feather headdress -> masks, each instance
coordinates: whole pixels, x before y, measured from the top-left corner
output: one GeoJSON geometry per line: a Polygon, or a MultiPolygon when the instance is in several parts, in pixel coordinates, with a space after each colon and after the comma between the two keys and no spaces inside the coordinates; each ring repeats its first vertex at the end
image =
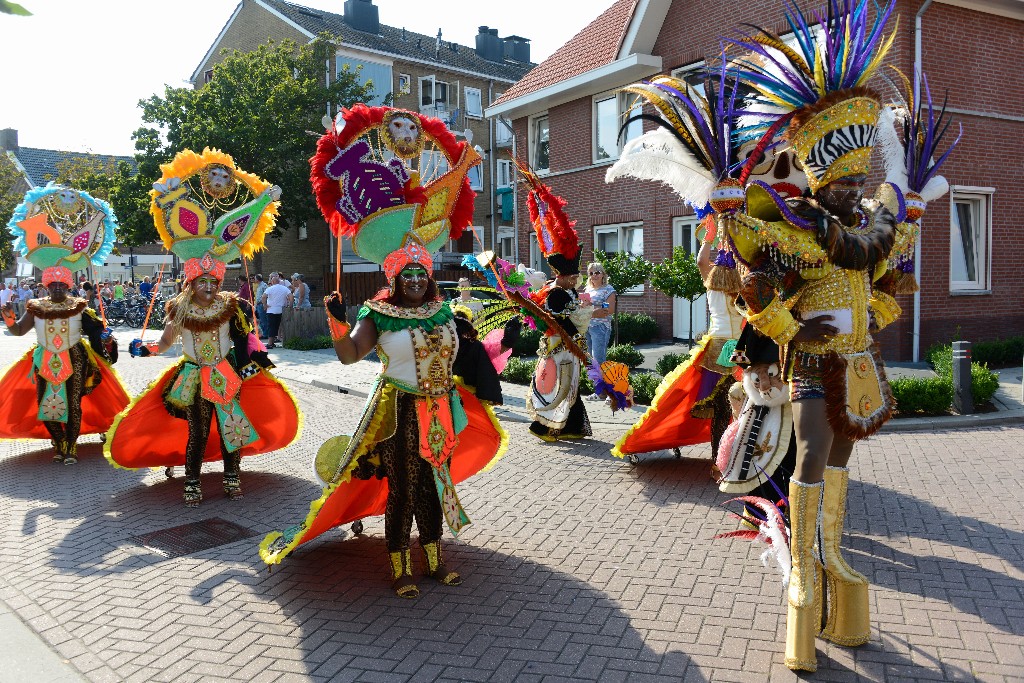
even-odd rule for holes
{"type": "Polygon", "coordinates": [[[51,183],[44,187],[29,190],[20,204],[16,206],[7,225],[14,239],[14,249],[43,272],[43,285],[58,279],[70,286],[72,272],[86,268],[89,264],[101,266],[110,254],[117,236],[117,220],[110,205],[84,191],[51,183]]]}
{"type": "Polygon", "coordinates": [[[166,248],[184,261],[183,271],[187,282],[201,274],[210,273],[222,280],[228,263],[239,258],[248,258],[263,248],[266,234],[274,229],[281,190],[255,175],[237,168],[231,156],[217,149],[205,148],[201,154],[188,149],[179,152],[171,162],[161,165],[162,177],[152,186],[150,210],[157,230],[166,248]]]}
{"type": "Polygon", "coordinates": [[[555,195],[550,187],[542,183],[528,165],[514,158],[513,162],[529,186],[527,205],[530,217],[537,239],[539,248],[552,269],[559,275],[574,275],[579,273],[579,265],[581,254],[581,247],[575,227],[575,221],[569,219],[563,208],[568,204],[562,197],[555,195]]]}
{"type": "Polygon", "coordinates": [[[756,32],[728,42],[758,58],[739,58],[731,68],[731,75],[757,92],[756,104],[743,111],[762,122],[744,133],[749,136],[757,131],[758,126],[767,133],[772,127],[785,132],[805,170],[812,192],[840,177],[867,173],[878,120],[882,108],[877,95],[866,86],[891,46],[896,34],[895,30],[886,38],[882,31],[895,6],[895,0],[889,0],[878,8],[873,21],[868,20],[868,0],[829,0],[825,13],[814,11],[811,20],[796,3],[786,0],[786,20],[793,33],[796,46],[792,47],[771,31],[754,27],[756,32]]]}
{"type": "Polygon", "coordinates": [[[729,177],[736,164],[736,153],[732,143],[735,114],[736,89],[728,77],[724,58],[716,78],[709,75],[704,84],[706,96],[681,79],[663,76],[628,86],[622,90],[638,95],[657,110],[658,115],[639,113],[625,120],[619,135],[633,122],[643,120],[653,121],[659,127],[627,143],[619,159],[606,173],[606,183],[625,176],[664,182],[697,211],[709,211],[713,192],[719,182],[729,177]]]}

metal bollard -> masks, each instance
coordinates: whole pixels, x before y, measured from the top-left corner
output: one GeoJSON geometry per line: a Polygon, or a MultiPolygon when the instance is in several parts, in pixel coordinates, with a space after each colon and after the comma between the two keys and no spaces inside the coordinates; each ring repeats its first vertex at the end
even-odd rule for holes
{"type": "Polygon", "coordinates": [[[952,347],[953,406],[957,413],[963,415],[973,413],[974,409],[971,381],[971,343],[966,341],[953,341],[952,347]]]}

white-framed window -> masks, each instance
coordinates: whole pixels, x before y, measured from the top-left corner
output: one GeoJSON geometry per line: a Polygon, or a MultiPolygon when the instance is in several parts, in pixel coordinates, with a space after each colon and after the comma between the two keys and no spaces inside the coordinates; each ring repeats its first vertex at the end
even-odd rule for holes
{"type": "Polygon", "coordinates": [[[497,188],[510,187],[513,179],[513,168],[512,161],[507,159],[500,159],[496,161],[496,180],[495,184],[497,188]]]}
{"type": "MultiPolygon", "coordinates": [[[[620,252],[626,252],[638,256],[643,256],[643,222],[635,222],[631,223],[594,226],[594,251],[602,251],[609,254],[620,252]]],[[[623,295],[643,295],[645,286],[642,284],[625,291],[623,295]]]]}
{"type": "Polygon", "coordinates": [[[420,109],[433,108],[439,111],[446,111],[450,108],[449,91],[449,84],[445,81],[437,80],[434,75],[419,77],[420,109]]]}
{"type": "Polygon", "coordinates": [[[449,170],[449,166],[448,161],[443,152],[436,150],[421,152],[419,170],[421,182],[425,184],[437,179],[449,170]]]}
{"type": "Polygon", "coordinates": [[[547,173],[550,169],[549,142],[549,122],[547,112],[533,117],[529,120],[529,137],[530,163],[535,173],[547,173]]]}
{"type": "Polygon", "coordinates": [[[619,132],[624,122],[631,116],[639,112],[641,105],[636,96],[629,93],[612,92],[594,96],[592,108],[593,134],[593,162],[599,163],[618,159],[624,143],[642,134],[642,121],[632,121],[620,137],[619,132]]]}
{"type": "Polygon", "coordinates": [[[671,72],[671,76],[684,81],[695,89],[702,97],[705,93],[705,87],[704,87],[706,63],[703,60],[698,62],[693,63],[677,68],[671,72]]]}
{"type": "Polygon", "coordinates": [[[497,244],[495,250],[498,256],[512,263],[518,262],[518,257],[515,253],[515,240],[514,227],[510,226],[499,226],[497,229],[497,244]]]}
{"type": "Polygon", "coordinates": [[[467,176],[470,181],[470,185],[471,189],[477,192],[481,192],[483,189],[483,164],[478,164],[469,168],[467,172],[467,176]]]}
{"type": "Polygon", "coordinates": [[[204,71],[204,84],[210,82],[213,78],[214,71],[212,68],[204,71]]]}
{"type": "Polygon", "coordinates": [[[994,188],[954,187],[951,194],[950,273],[950,293],[978,293],[991,291],[991,268],[992,198],[994,188]]]}
{"type": "Polygon", "coordinates": [[[370,84],[373,91],[373,96],[367,99],[366,104],[372,106],[383,104],[386,97],[392,93],[393,81],[392,65],[384,63],[371,61],[360,57],[338,55],[336,59],[337,74],[347,71],[355,75],[359,85],[370,84]]]}
{"type": "Polygon", "coordinates": [[[466,86],[464,90],[465,104],[465,114],[470,117],[477,118],[482,118],[483,114],[482,99],[481,89],[466,86]]]}
{"type": "Polygon", "coordinates": [[[400,73],[398,77],[398,95],[407,95],[411,93],[411,76],[408,74],[400,73]]]}
{"type": "Polygon", "coordinates": [[[529,234],[530,252],[529,250],[530,267],[534,269],[542,272],[549,276],[551,275],[551,269],[543,255],[539,247],[536,234],[532,229],[529,234]]]}
{"type": "Polygon", "coordinates": [[[499,116],[494,118],[495,134],[495,144],[499,146],[508,146],[512,144],[514,133],[509,121],[499,116]]]}

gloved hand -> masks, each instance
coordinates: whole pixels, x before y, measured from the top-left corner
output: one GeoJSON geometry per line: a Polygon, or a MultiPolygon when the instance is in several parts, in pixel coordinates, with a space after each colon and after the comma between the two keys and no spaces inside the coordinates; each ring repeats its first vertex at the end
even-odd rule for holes
{"type": "Polygon", "coordinates": [[[324,297],[324,304],[329,314],[337,321],[342,322],[346,322],[346,306],[344,302],[342,294],[337,291],[333,291],[330,295],[324,297]]]}

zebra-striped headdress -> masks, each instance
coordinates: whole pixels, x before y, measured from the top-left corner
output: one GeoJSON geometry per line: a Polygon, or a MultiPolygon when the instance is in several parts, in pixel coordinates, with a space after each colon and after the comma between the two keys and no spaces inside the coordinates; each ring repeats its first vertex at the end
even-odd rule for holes
{"type": "Polygon", "coordinates": [[[738,132],[745,140],[760,135],[762,131],[783,129],[804,168],[812,192],[839,178],[867,173],[878,120],[882,107],[879,97],[865,86],[891,46],[895,31],[886,39],[881,30],[894,9],[895,0],[888,0],[876,8],[874,20],[868,22],[868,0],[829,0],[825,13],[815,11],[810,18],[793,2],[786,0],[786,19],[792,31],[792,40],[785,40],[765,29],[730,42],[757,57],[737,59],[731,75],[758,91],[757,99],[741,111],[760,122],[738,132]]]}

